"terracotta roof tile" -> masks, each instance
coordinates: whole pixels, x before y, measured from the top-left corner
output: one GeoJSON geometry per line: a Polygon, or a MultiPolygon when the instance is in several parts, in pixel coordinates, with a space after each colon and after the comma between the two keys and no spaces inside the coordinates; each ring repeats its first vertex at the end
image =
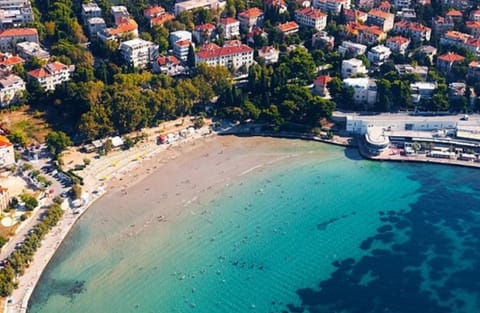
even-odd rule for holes
{"type": "Polygon", "coordinates": [[[278,25],[277,27],[280,31],[285,32],[293,31],[293,30],[297,29],[297,30],[299,29],[299,25],[295,22],[294,21],[290,21],[283,24],[278,25]]]}
{"type": "Polygon", "coordinates": [[[466,58],[458,54],[451,52],[449,52],[438,57],[438,60],[451,63],[452,62],[459,62],[464,60],[466,58]]]}
{"type": "Polygon", "coordinates": [[[258,8],[254,7],[241,12],[239,15],[240,17],[248,19],[255,18],[259,17],[259,16],[263,15],[263,11],[258,8]]]}
{"type": "Polygon", "coordinates": [[[38,35],[38,33],[36,29],[34,28],[12,28],[10,29],[6,29],[0,32],[0,37],[6,37],[23,36],[27,36],[38,35]]]}

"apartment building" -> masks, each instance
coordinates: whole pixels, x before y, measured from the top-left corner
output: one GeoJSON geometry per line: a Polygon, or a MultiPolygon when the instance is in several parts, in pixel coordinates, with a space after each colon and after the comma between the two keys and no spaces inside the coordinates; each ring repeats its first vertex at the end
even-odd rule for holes
{"type": "Polygon", "coordinates": [[[219,65],[238,69],[242,66],[246,66],[248,68],[254,63],[253,54],[254,50],[248,46],[236,40],[227,41],[223,47],[221,47],[213,43],[209,43],[202,46],[196,54],[196,63],[205,63],[209,65],[219,65]]]}
{"type": "Polygon", "coordinates": [[[44,67],[28,72],[28,74],[31,78],[36,80],[44,90],[54,90],[56,86],[70,80],[70,74],[73,70],[73,68],[66,65],[57,61],[49,63],[44,67]]]}
{"type": "Polygon", "coordinates": [[[14,28],[10,29],[6,29],[0,32],[0,51],[10,51],[14,48],[17,43],[26,41],[33,42],[38,44],[39,43],[37,30],[34,28],[14,28]]]}
{"type": "Polygon", "coordinates": [[[158,57],[158,47],[152,42],[138,38],[126,41],[121,43],[119,47],[120,53],[122,57],[126,63],[131,65],[136,68],[142,68],[146,67],[158,57]]]}
{"type": "Polygon", "coordinates": [[[25,41],[25,42],[18,43],[16,44],[16,48],[18,55],[24,59],[29,60],[35,57],[36,58],[42,60],[48,61],[50,57],[50,56],[49,52],[43,49],[38,43],[25,41]]]}
{"type": "Polygon", "coordinates": [[[102,16],[102,11],[100,7],[94,2],[91,2],[87,3],[83,3],[81,13],[82,19],[85,23],[88,19],[93,18],[101,18],[102,16]]]}
{"type": "Polygon", "coordinates": [[[392,52],[401,54],[405,54],[406,51],[411,41],[409,38],[401,36],[395,36],[388,38],[385,43],[386,47],[390,48],[392,52]]]}
{"type": "Polygon", "coordinates": [[[368,13],[367,23],[370,25],[374,25],[378,26],[385,32],[387,32],[393,29],[394,21],[394,16],[393,14],[376,9],[371,9],[368,13]]]}
{"type": "Polygon", "coordinates": [[[415,41],[429,41],[431,37],[431,28],[423,25],[417,22],[413,22],[404,20],[405,21],[400,21],[394,24],[393,30],[397,33],[404,35],[410,38],[415,41]]]}
{"type": "Polygon", "coordinates": [[[308,27],[314,28],[319,31],[323,30],[327,24],[327,14],[318,9],[312,8],[303,8],[295,11],[295,21],[299,24],[308,27]]]}
{"type": "Polygon", "coordinates": [[[312,6],[314,8],[322,10],[322,11],[331,13],[335,15],[340,13],[341,9],[350,9],[351,5],[351,0],[313,0],[312,6]]]}
{"type": "Polygon", "coordinates": [[[240,36],[240,21],[231,17],[221,18],[218,24],[221,29],[220,34],[223,38],[228,39],[232,39],[238,36],[240,36]]]}
{"type": "Polygon", "coordinates": [[[13,74],[3,75],[0,78],[0,106],[5,107],[18,102],[23,93],[26,89],[26,85],[24,80],[18,76],[13,74]]]}
{"type": "Polygon", "coordinates": [[[249,32],[255,27],[262,27],[263,25],[264,18],[264,14],[262,10],[258,8],[254,7],[241,12],[238,16],[238,21],[239,19],[241,29],[245,30],[245,31],[249,32]]]}
{"type": "Polygon", "coordinates": [[[188,1],[184,1],[175,3],[175,15],[177,15],[184,11],[190,11],[201,8],[208,9],[221,9],[225,7],[226,5],[226,1],[212,0],[186,0],[188,1]]]}
{"type": "Polygon", "coordinates": [[[365,74],[369,73],[362,61],[358,59],[352,58],[353,59],[344,60],[342,61],[341,70],[342,78],[346,78],[359,74],[365,74]]]}
{"type": "MultiPolygon", "coordinates": [[[[7,137],[3,136],[0,136],[0,168],[2,168],[6,166],[8,166],[15,163],[14,150],[13,144],[9,141],[7,137]]],[[[3,193],[7,192],[3,187],[1,191],[3,193]]],[[[6,196],[2,194],[1,196],[6,196]]]]}

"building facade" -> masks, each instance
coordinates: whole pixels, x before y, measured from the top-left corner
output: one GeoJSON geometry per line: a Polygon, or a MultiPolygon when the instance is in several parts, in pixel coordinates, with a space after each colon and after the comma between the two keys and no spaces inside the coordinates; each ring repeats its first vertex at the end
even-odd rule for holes
{"type": "Polygon", "coordinates": [[[135,39],[123,42],[119,45],[120,54],[127,64],[131,64],[134,68],[142,68],[146,67],[158,57],[158,47],[152,42],[137,38],[135,39]]]}
{"type": "Polygon", "coordinates": [[[28,74],[31,78],[36,80],[44,90],[54,90],[56,86],[70,80],[70,73],[72,69],[68,67],[68,66],[57,61],[48,63],[45,67],[28,72],[28,74]]]}
{"type": "Polygon", "coordinates": [[[26,41],[33,42],[38,44],[39,43],[37,30],[34,28],[13,28],[7,29],[0,31],[0,51],[10,51],[14,48],[17,43],[26,41]]]}
{"type": "Polygon", "coordinates": [[[196,54],[196,63],[205,63],[212,66],[219,65],[227,67],[232,67],[236,69],[246,65],[247,69],[254,63],[253,54],[254,50],[248,46],[238,41],[234,40],[232,41],[227,41],[223,47],[221,47],[213,43],[203,45],[196,54]]]}
{"type": "Polygon", "coordinates": [[[308,27],[314,28],[319,31],[323,30],[327,24],[327,14],[318,9],[312,8],[303,8],[295,11],[295,19],[298,24],[308,27]]]}
{"type": "Polygon", "coordinates": [[[26,85],[24,80],[18,76],[13,74],[9,74],[2,77],[0,77],[0,106],[5,107],[18,102],[22,98],[23,94],[26,90],[26,85]]]}
{"type": "Polygon", "coordinates": [[[15,163],[14,149],[13,144],[9,141],[7,137],[3,136],[0,136],[0,168],[11,165],[15,163]]]}

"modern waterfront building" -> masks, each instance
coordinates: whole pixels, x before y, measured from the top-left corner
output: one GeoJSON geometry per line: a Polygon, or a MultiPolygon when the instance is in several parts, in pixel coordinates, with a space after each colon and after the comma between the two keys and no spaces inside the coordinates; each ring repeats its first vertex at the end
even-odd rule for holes
{"type": "Polygon", "coordinates": [[[382,153],[385,149],[389,147],[390,143],[389,137],[385,134],[384,129],[380,127],[370,126],[367,130],[364,136],[364,146],[367,151],[370,155],[378,155],[382,153]]]}

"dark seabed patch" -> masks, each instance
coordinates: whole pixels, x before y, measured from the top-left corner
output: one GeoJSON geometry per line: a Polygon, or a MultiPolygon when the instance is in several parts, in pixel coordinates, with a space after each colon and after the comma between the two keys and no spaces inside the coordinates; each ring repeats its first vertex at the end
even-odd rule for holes
{"type": "MultiPolygon", "coordinates": [[[[397,212],[388,210],[379,212],[379,220],[384,224],[377,229],[377,233],[363,241],[360,247],[366,253],[357,260],[352,258],[334,261],[335,270],[330,278],[319,282],[319,287],[298,289],[297,293],[300,299],[299,305],[287,304],[284,312],[304,312],[321,313],[325,312],[372,313],[377,312],[414,313],[418,312],[429,313],[469,313],[480,312],[480,249],[480,200],[476,194],[480,189],[480,177],[479,172],[460,169],[454,170],[448,180],[436,178],[435,167],[426,167],[418,166],[414,179],[421,182],[422,186],[418,200],[410,209],[397,212]]],[[[319,224],[319,229],[327,227],[332,221],[319,224]]]]}

